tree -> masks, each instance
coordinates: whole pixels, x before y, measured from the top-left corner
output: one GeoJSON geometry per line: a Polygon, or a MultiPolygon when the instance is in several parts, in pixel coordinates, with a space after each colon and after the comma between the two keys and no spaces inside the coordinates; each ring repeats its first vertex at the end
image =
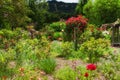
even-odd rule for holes
{"type": "Polygon", "coordinates": [[[13,9],[11,5],[10,5],[8,0],[3,0],[5,1],[1,0],[0,1],[0,28],[2,28],[7,25],[8,26],[9,26],[8,22],[8,18],[9,14],[7,13],[10,13],[13,9]]]}
{"type": "Polygon", "coordinates": [[[120,0],[96,0],[92,1],[94,0],[89,0],[87,4],[84,6],[84,11],[83,9],[85,16],[86,14],[87,19],[88,17],[90,22],[91,20],[91,24],[92,23],[99,25],[106,23],[110,23],[115,21],[116,19],[120,17],[120,13],[119,15],[120,11],[120,0]]]}
{"type": "Polygon", "coordinates": [[[79,14],[83,14],[83,9],[84,5],[89,1],[87,0],[79,0],[79,2],[76,8],[76,13],[79,14]]]}
{"type": "Polygon", "coordinates": [[[45,24],[47,19],[48,13],[48,5],[46,1],[47,0],[29,0],[29,6],[30,8],[33,12],[33,14],[29,15],[31,19],[32,17],[32,22],[36,24],[35,28],[37,29],[41,29],[44,25],[44,22],[45,24]]]}
{"type": "Polygon", "coordinates": [[[71,18],[68,18],[68,20],[66,21],[66,25],[67,26],[65,30],[67,39],[68,38],[69,41],[72,40],[74,41],[74,47],[76,51],[78,47],[77,45],[78,44],[78,38],[79,38],[80,34],[82,32],[84,31],[85,27],[87,25],[87,19],[85,18],[82,15],[78,15],[77,17],[71,17],[71,18]],[[73,33],[71,34],[71,33],[73,33]],[[73,34],[73,35],[72,35],[73,34]],[[79,34],[79,35],[78,35],[79,34]]]}
{"type": "Polygon", "coordinates": [[[11,24],[12,22],[14,27],[18,27],[26,25],[26,23],[30,21],[31,20],[28,16],[28,15],[31,11],[30,10],[25,2],[25,0],[12,0],[11,4],[12,2],[12,6],[14,6],[14,13],[13,11],[10,17],[11,22],[11,24]],[[14,21],[14,22],[13,23],[13,21],[14,21]]]}
{"type": "Polygon", "coordinates": [[[29,19],[28,14],[30,11],[24,0],[3,0],[5,1],[1,0],[0,2],[1,2],[0,6],[1,4],[0,13],[0,17],[1,27],[8,27],[13,29],[13,28],[25,26],[28,21],[30,21],[30,17],[29,19]]]}
{"type": "Polygon", "coordinates": [[[96,17],[97,18],[94,8],[94,4],[92,0],[89,0],[85,6],[84,5],[83,12],[87,18],[88,18],[90,23],[97,23],[96,17]]]}

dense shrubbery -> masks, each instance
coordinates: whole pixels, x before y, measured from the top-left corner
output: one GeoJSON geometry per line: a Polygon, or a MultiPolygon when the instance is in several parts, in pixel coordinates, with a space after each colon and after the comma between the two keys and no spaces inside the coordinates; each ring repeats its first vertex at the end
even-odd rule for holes
{"type": "MultiPolygon", "coordinates": [[[[30,0],[29,6],[28,4],[27,6],[23,0],[19,1],[20,0],[6,0],[4,1],[0,0],[0,12],[2,12],[2,14],[0,14],[0,22],[2,22],[0,25],[1,27],[5,26],[6,29],[1,29],[0,32],[0,78],[3,80],[8,80],[6,79],[15,80],[49,80],[49,76],[56,80],[100,80],[105,79],[119,80],[120,78],[118,74],[120,73],[120,68],[119,70],[120,64],[119,65],[120,58],[120,54],[119,56],[120,51],[118,50],[113,51],[110,44],[111,34],[110,28],[108,29],[103,27],[97,28],[99,27],[93,24],[87,24],[87,19],[81,15],[74,17],[69,18],[66,22],[62,20],[58,22],[54,22],[50,24],[47,24],[45,28],[42,26],[50,22],[47,19],[51,18],[52,16],[48,14],[47,10],[48,8],[46,2],[39,2],[39,4],[35,4],[37,0],[34,1],[30,0]],[[33,12],[29,16],[34,21],[31,21],[35,23],[29,24],[26,28],[25,26],[27,22],[31,20],[27,17],[29,12],[28,5],[33,12]],[[38,28],[36,29],[42,28],[40,31],[37,31],[33,28],[38,28]],[[79,66],[79,64],[76,59],[77,59],[81,61],[79,66]],[[59,60],[63,60],[62,65],[59,60]],[[20,2],[21,3],[20,5],[16,4],[20,2]],[[16,28],[19,27],[24,27],[24,29],[22,28],[16,28]],[[20,10],[20,13],[17,12],[20,10]],[[6,5],[6,4],[6,3],[10,5],[6,5]],[[72,61],[70,60],[68,59],[72,59],[72,61]],[[68,63],[64,63],[67,62],[68,60],[68,63]],[[12,30],[9,29],[12,28],[12,30]],[[23,14],[24,16],[21,15],[23,14]]],[[[101,15],[103,11],[107,13],[111,13],[109,11],[107,12],[106,11],[113,8],[111,5],[116,5],[115,10],[116,11],[116,8],[119,8],[118,3],[114,2],[114,0],[112,0],[108,3],[105,2],[108,0],[106,0],[102,2],[101,0],[96,0],[96,1],[92,3],[92,2],[86,0],[86,4],[87,3],[84,7],[84,11],[83,11],[90,20],[91,23],[100,24],[106,22],[110,22],[114,20],[115,20],[115,14],[118,15],[119,10],[113,15],[112,16],[114,17],[104,17],[106,16],[110,16],[111,14],[106,15],[105,13],[102,17],[101,15]],[[106,8],[101,8],[102,3],[106,3],[106,8]],[[91,14],[86,14],[89,13],[96,11],[95,15],[91,14]],[[92,9],[89,9],[88,6],[91,6],[92,9]],[[97,5],[98,3],[99,1],[101,5],[97,5]],[[98,13],[98,11],[102,11],[102,12],[98,13]]],[[[59,19],[60,17],[57,18],[58,15],[53,17],[59,19]]],[[[110,10],[112,14],[114,10],[110,10]]]]}
{"type": "Polygon", "coordinates": [[[90,41],[87,41],[85,42],[81,45],[80,50],[84,56],[85,54],[87,58],[88,56],[88,61],[93,62],[97,62],[95,61],[99,60],[99,58],[104,56],[105,55],[109,55],[110,53],[109,49],[110,51],[109,45],[110,47],[110,42],[108,40],[102,39],[98,39],[96,40],[93,38],[92,37],[90,41]]]}
{"type": "MultiPolygon", "coordinates": [[[[32,39],[30,34],[29,36],[29,29],[28,31],[18,28],[17,29],[12,31],[10,30],[6,30],[4,29],[0,31],[1,39],[0,54],[0,65],[1,65],[0,69],[2,72],[0,73],[0,77],[4,77],[7,76],[7,78],[24,79],[30,79],[31,77],[31,75],[33,75],[32,78],[37,79],[38,79],[38,76],[45,75],[45,73],[49,74],[53,73],[54,74],[55,72],[55,79],[60,79],[65,80],[70,78],[74,80],[76,78],[85,80],[89,78],[89,79],[93,79],[99,76],[96,76],[101,74],[103,74],[105,78],[109,79],[109,77],[113,79],[119,79],[119,77],[113,73],[115,73],[118,69],[118,74],[119,72],[118,66],[119,67],[120,65],[117,63],[120,61],[117,55],[111,54],[112,53],[110,49],[110,40],[103,35],[103,31],[97,30],[97,28],[93,25],[88,25],[88,26],[82,34],[79,39],[79,48],[76,52],[74,49],[74,47],[73,42],[65,42],[56,40],[56,41],[47,40],[48,37],[44,31],[44,30],[40,32],[37,33],[41,33],[37,35],[40,37],[34,36],[32,39]],[[92,71],[92,75],[90,71],[86,70],[86,68],[82,66],[78,67],[76,66],[72,66],[72,68],[64,68],[54,72],[54,71],[57,65],[55,57],[61,57],[67,59],[81,59],[85,62],[99,63],[97,65],[98,67],[96,71],[92,71]],[[102,66],[100,65],[105,61],[109,61],[107,60],[111,61],[102,66]],[[116,66],[116,67],[109,63],[114,62],[116,66]],[[42,74],[39,75],[37,74],[41,72],[42,74]],[[98,71],[101,69],[103,71],[98,71]],[[113,76],[110,77],[110,74],[111,75],[113,76]],[[115,76],[114,78],[111,77],[115,76]],[[101,60],[102,58],[103,62],[101,60]],[[106,67],[105,69],[103,68],[106,67]],[[65,70],[64,72],[62,71],[65,70]],[[81,74],[83,75],[78,75],[81,74]],[[42,69],[42,73],[41,71],[42,69]],[[111,71],[112,69],[112,73],[111,71]],[[64,78],[63,76],[64,74],[64,78]]],[[[44,76],[40,77],[43,79],[48,79],[44,76]]]]}

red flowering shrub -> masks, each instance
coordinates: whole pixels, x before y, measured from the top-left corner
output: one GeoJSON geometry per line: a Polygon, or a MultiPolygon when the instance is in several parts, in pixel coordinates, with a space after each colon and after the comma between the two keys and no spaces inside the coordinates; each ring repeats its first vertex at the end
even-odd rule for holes
{"type": "Polygon", "coordinates": [[[94,64],[89,64],[86,66],[87,70],[96,70],[96,65],[94,64]]]}
{"type": "Polygon", "coordinates": [[[90,76],[89,75],[87,72],[83,75],[86,77],[90,76]]]}
{"type": "Polygon", "coordinates": [[[76,16],[78,17],[73,17],[69,18],[66,22],[66,25],[72,28],[77,27],[79,27],[79,29],[84,29],[85,25],[86,27],[87,21],[88,19],[85,18],[81,15],[76,16]]]}

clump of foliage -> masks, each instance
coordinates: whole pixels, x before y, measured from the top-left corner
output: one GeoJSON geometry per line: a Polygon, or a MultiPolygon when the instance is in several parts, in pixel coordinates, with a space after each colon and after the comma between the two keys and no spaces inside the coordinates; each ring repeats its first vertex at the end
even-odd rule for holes
{"type": "Polygon", "coordinates": [[[79,43],[81,44],[89,40],[90,40],[91,37],[94,37],[95,39],[102,38],[108,39],[109,38],[110,40],[109,36],[111,35],[107,34],[103,34],[104,29],[100,28],[99,28],[96,26],[92,24],[88,24],[87,27],[84,32],[79,38],[79,43]]]}
{"type": "Polygon", "coordinates": [[[17,27],[21,27],[22,25],[22,27],[26,25],[28,21],[29,23],[31,20],[28,16],[28,15],[31,11],[28,7],[25,1],[23,0],[8,0],[4,1],[0,0],[1,4],[0,5],[1,5],[0,14],[0,24],[1,22],[0,26],[3,28],[11,29],[12,27],[12,29],[17,27]],[[5,5],[8,4],[10,5],[5,5]]]}
{"type": "Polygon", "coordinates": [[[61,54],[62,50],[62,42],[57,41],[53,41],[50,46],[50,56],[52,57],[59,56],[61,54]]]}
{"type": "Polygon", "coordinates": [[[110,41],[108,40],[103,39],[99,38],[101,39],[96,39],[96,40],[93,38],[92,37],[90,41],[87,41],[85,42],[81,45],[80,50],[84,56],[85,54],[87,58],[88,56],[88,61],[91,62],[95,62],[99,60],[99,58],[104,56],[105,55],[109,55],[110,51],[108,50],[110,50],[109,45],[110,47],[110,41]]]}
{"type": "Polygon", "coordinates": [[[48,73],[52,73],[55,69],[56,65],[56,61],[53,59],[48,58],[46,59],[40,60],[40,62],[38,64],[40,69],[44,71],[48,74],[48,73]]]}
{"type": "Polygon", "coordinates": [[[114,21],[119,17],[120,17],[120,9],[119,11],[120,7],[120,0],[115,0],[117,1],[113,0],[109,0],[111,1],[107,0],[102,1],[100,0],[96,0],[92,1],[94,0],[89,0],[85,6],[84,7],[83,11],[86,16],[90,21],[90,23],[96,24],[99,25],[106,23],[110,23],[114,21]]]}
{"type": "Polygon", "coordinates": [[[76,80],[77,74],[74,70],[69,67],[64,67],[66,68],[63,68],[57,71],[55,75],[55,78],[59,80],[76,80]]]}
{"type": "Polygon", "coordinates": [[[50,23],[50,27],[56,32],[59,32],[65,29],[66,25],[65,22],[60,21],[58,22],[53,22],[51,25],[50,23]]]}
{"type": "Polygon", "coordinates": [[[72,42],[64,42],[64,44],[63,42],[61,46],[62,50],[60,54],[60,56],[68,58],[71,54],[72,55],[73,50],[74,52],[74,47],[72,42]]]}
{"type": "Polygon", "coordinates": [[[57,22],[54,22],[50,24],[50,25],[45,28],[47,29],[46,32],[48,34],[45,34],[49,37],[50,36],[52,40],[58,40],[60,37],[62,41],[63,35],[63,34],[62,30],[63,32],[66,26],[65,22],[61,21],[57,22]]]}

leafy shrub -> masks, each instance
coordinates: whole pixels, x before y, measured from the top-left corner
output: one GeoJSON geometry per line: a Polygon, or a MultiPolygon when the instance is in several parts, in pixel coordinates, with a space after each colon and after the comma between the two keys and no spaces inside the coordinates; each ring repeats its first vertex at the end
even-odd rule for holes
{"type": "Polygon", "coordinates": [[[101,58],[100,61],[100,62],[98,66],[98,71],[101,72],[106,79],[117,80],[119,80],[120,78],[119,74],[120,72],[120,67],[119,69],[120,65],[119,63],[120,61],[120,56],[119,52],[120,54],[119,49],[116,48],[115,50],[115,47],[112,51],[112,53],[105,58],[101,58]]]}
{"type": "Polygon", "coordinates": [[[85,42],[81,45],[80,50],[84,56],[85,54],[87,58],[88,56],[88,58],[90,62],[94,62],[98,60],[99,60],[99,58],[104,56],[105,55],[109,54],[110,53],[109,49],[110,51],[109,45],[110,47],[110,41],[109,40],[101,39],[101,38],[96,40],[93,38],[92,37],[90,41],[87,41],[85,42]]]}
{"type": "Polygon", "coordinates": [[[0,33],[0,36],[1,34],[4,38],[11,39],[14,37],[15,33],[13,31],[5,29],[2,29],[0,33]]]}
{"type": "Polygon", "coordinates": [[[86,29],[85,30],[83,34],[82,32],[82,34],[79,38],[79,43],[82,43],[87,41],[90,40],[91,37],[94,37],[96,39],[100,38],[104,38],[104,34],[103,36],[102,31],[101,31],[96,28],[98,27],[92,24],[88,24],[86,29]]]}
{"type": "MultiPolygon", "coordinates": [[[[102,63],[98,65],[99,70],[98,68],[98,70],[102,73],[105,78],[111,80],[109,79],[114,80],[119,80],[120,78],[119,74],[120,72],[120,68],[119,70],[120,65],[118,61],[114,60],[111,58],[109,58],[109,60],[102,59],[101,62],[102,63]]],[[[118,56],[120,55],[116,55],[118,56]]],[[[120,57],[116,57],[118,58],[120,57]]]]}
{"type": "Polygon", "coordinates": [[[38,41],[37,39],[32,40],[28,39],[24,40],[21,40],[17,43],[15,47],[16,53],[16,58],[18,65],[24,65],[28,63],[35,62],[37,58],[35,52],[38,52],[36,50],[37,48],[33,46],[37,46],[35,45],[39,42],[38,41]]]}
{"type": "Polygon", "coordinates": [[[31,63],[32,65],[33,63],[35,67],[36,60],[37,61],[41,59],[46,58],[49,56],[49,44],[46,38],[44,37],[42,37],[41,40],[35,39],[31,39],[21,40],[17,43],[15,47],[16,53],[16,57],[19,64],[24,65],[26,63],[27,64],[31,63]]]}
{"type": "Polygon", "coordinates": [[[15,72],[14,73],[14,68],[12,68],[16,66],[14,66],[10,67],[12,66],[8,66],[11,61],[15,60],[15,56],[16,52],[15,53],[14,49],[8,49],[7,51],[1,50],[0,51],[0,77],[3,76],[7,76],[8,77],[12,76],[15,72]]]}
{"type": "Polygon", "coordinates": [[[62,37],[62,33],[60,32],[55,32],[53,35],[54,40],[55,39],[59,39],[58,38],[62,37]]]}
{"type": "Polygon", "coordinates": [[[68,58],[72,53],[74,49],[73,44],[74,43],[68,42],[63,42],[62,45],[62,51],[60,55],[60,56],[68,58]]]}
{"type": "Polygon", "coordinates": [[[46,58],[50,56],[50,43],[45,36],[42,36],[40,42],[39,40],[38,49],[37,56],[41,57],[39,58],[41,59],[46,58]]]}
{"type": "Polygon", "coordinates": [[[48,26],[44,26],[46,27],[42,29],[42,32],[44,32],[45,36],[49,37],[48,38],[48,39],[53,40],[54,29],[47,25],[48,26]]]}
{"type": "Polygon", "coordinates": [[[65,22],[55,22],[51,24],[50,23],[50,27],[55,30],[53,31],[55,32],[59,32],[65,29],[66,25],[65,22]]]}
{"type": "Polygon", "coordinates": [[[55,69],[56,65],[56,61],[53,59],[47,58],[49,59],[45,59],[41,60],[40,61],[38,65],[39,66],[41,70],[45,71],[47,74],[52,73],[55,69]]]}
{"type": "Polygon", "coordinates": [[[72,59],[81,59],[85,61],[87,60],[87,59],[86,55],[82,55],[84,54],[78,49],[77,51],[73,50],[75,51],[72,51],[70,55],[69,54],[67,58],[72,59]]]}
{"type": "Polygon", "coordinates": [[[62,42],[56,41],[52,41],[51,45],[50,46],[50,53],[51,55],[50,56],[54,57],[60,55],[62,51],[62,42]]]}
{"type": "Polygon", "coordinates": [[[69,67],[64,67],[66,68],[63,68],[59,70],[55,73],[55,78],[59,80],[76,80],[77,74],[74,70],[69,67]]]}

